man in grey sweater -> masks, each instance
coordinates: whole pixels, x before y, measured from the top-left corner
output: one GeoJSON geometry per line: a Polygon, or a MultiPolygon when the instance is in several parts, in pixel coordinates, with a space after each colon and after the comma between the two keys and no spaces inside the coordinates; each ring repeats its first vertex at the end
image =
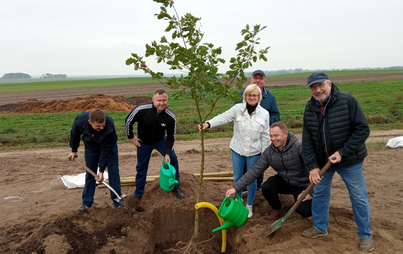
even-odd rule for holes
{"type": "MultiPolygon", "coordinates": [[[[292,194],[295,202],[301,194],[309,185],[309,171],[305,166],[302,159],[302,145],[295,135],[287,130],[287,126],[281,122],[276,122],[271,125],[270,132],[271,145],[266,149],[255,164],[234,184],[234,188],[229,189],[226,194],[229,198],[246,187],[256,179],[270,166],[278,173],[268,178],[266,182],[262,185],[262,192],[272,209],[268,219],[271,220],[276,220],[280,218],[284,215],[284,210],[278,194],[292,194]]],[[[307,218],[312,215],[311,210],[312,197],[309,193],[296,210],[301,216],[307,218]]]]}

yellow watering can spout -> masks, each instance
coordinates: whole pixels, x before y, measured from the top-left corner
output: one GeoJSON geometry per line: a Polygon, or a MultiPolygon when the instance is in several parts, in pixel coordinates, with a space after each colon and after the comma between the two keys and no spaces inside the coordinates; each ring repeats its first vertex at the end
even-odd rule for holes
{"type": "Polygon", "coordinates": [[[224,230],[232,226],[234,223],[231,222],[227,220],[223,225],[213,230],[212,232],[215,232],[220,230],[224,230]]]}

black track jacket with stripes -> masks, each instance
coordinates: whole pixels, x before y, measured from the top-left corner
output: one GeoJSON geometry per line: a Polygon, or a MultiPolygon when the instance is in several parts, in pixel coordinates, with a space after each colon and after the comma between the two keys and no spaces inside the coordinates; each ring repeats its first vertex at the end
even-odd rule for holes
{"type": "Polygon", "coordinates": [[[176,130],[176,119],[174,114],[168,107],[162,112],[158,114],[156,109],[153,104],[152,102],[139,105],[130,112],[125,121],[125,129],[128,139],[132,139],[134,137],[133,130],[133,125],[136,121],[138,124],[137,129],[138,137],[140,140],[148,144],[153,144],[161,140],[165,134],[165,130],[167,133],[167,139],[166,146],[165,150],[166,154],[170,154],[173,148],[175,140],[176,130]]]}

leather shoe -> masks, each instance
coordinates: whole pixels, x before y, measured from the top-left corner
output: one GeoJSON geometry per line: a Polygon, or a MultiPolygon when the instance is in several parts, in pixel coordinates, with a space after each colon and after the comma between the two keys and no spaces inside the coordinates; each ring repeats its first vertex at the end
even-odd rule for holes
{"type": "Polygon", "coordinates": [[[173,189],[172,191],[175,195],[178,199],[179,197],[179,199],[184,197],[184,193],[179,189],[181,188],[175,188],[177,189],[173,189]]]}

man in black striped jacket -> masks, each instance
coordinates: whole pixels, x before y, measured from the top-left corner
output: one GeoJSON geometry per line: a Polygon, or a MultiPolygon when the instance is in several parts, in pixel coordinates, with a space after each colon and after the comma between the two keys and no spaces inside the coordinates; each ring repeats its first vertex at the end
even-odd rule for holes
{"type": "Polygon", "coordinates": [[[176,169],[176,176],[175,178],[178,182],[172,191],[177,198],[183,198],[184,195],[180,189],[180,180],[178,160],[173,148],[175,140],[176,128],[176,119],[174,113],[167,107],[168,99],[167,93],[163,90],[157,90],[152,98],[152,102],[139,105],[130,112],[125,121],[125,126],[126,134],[131,143],[137,147],[137,162],[136,169],[137,173],[135,182],[136,188],[134,195],[141,199],[144,192],[149,162],[152,151],[155,149],[176,169]],[[136,121],[138,123],[137,130],[137,137],[134,136],[133,131],[133,125],[136,121]]]}

